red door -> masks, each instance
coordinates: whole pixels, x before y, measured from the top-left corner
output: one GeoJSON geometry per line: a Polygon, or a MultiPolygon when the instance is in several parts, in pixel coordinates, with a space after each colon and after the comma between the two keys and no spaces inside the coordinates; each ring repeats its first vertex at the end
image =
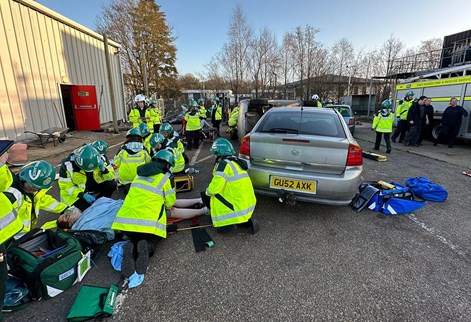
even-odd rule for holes
{"type": "Polygon", "coordinates": [[[98,106],[95,85],[72,85],[71,88],[73,107],[73,113],[75,122],[76,130],[99,130],[100,126],[99,111],[98,106]]]}

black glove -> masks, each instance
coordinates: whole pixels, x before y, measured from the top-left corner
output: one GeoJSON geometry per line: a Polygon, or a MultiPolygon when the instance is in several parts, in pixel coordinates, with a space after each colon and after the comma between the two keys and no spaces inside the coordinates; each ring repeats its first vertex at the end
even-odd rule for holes
{"type": "Polygon", "coordinates": [[[206,195],[207,194],[203,191],[200,193],[203,204],[207,207],[210,208],[210,197],[206,195]]]}

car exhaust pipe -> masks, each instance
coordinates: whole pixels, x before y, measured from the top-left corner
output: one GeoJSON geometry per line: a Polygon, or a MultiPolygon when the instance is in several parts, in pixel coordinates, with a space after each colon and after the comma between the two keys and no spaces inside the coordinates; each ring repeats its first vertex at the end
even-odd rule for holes
{"type": "Polygon", "coordinates": [[[281,203],[284,203],[289,206],[294,206],[296,203],[296,197],[293,192],[289,192],[283,189],[281,189],[279,195],[278,201],[281,203]]]}

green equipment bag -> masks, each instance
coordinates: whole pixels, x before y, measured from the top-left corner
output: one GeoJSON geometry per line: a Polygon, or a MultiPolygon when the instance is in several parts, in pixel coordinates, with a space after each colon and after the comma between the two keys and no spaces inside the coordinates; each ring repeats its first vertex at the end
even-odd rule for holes
{"type": "Polygon", "coordinates": [[[18,277],[24,281],[30,290],[32,299],[51,298],[61,293],[71,287],[77,280],[77,270],[78,262],[82,259],[81,246],[78,240],[64,232],[49,230],[33,229],[10,245],[7,252],[8,264],[13,275],[18,277]]]}
{"type": "Polygon", "coordinates": [[[84,321],[95,318],[111,316],[115,306],[118,293],[118,287],[113,284],[109,287],[111,288],[98,287],[86,285],[82,286],[75,300],[67,317],[67,320],[72,322],[79,321],[84,321]]]}

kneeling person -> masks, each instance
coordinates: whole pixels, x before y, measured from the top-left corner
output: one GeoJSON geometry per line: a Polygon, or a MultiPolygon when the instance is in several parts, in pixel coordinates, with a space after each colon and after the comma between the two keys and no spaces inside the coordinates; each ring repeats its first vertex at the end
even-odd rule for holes
{"type": "Polygon", "coordinates": [[[167,234],[166,227],[167,222],[166,209],[170,209],[174,204],[176,200],[176,195],[171,181],[172,169],[175,163],[174,156],[170,151],[162,150],[155,155],[152,162],[138,167],[137,172],[137,176],[132,183],[129,191],[120,210],[118,212],[112,226],[112,230],[121,230],[130,240],[125,246],[123,252],[122,272],[124,276],[129,277],[135,272],[139,274],[144,274],[147,270],[149,259],[154,254],[157,242],[162,238],[166,238],[167,234]]]}
{"type": "Polygon", "coordinates": [[[212,220],[214,227],[219,228],[219,232],[223,233],[234,228],[236,224],[246,224],[252,234],[256,233],[260,227],[253,215],[256,203],[256,199],[251,180],[246,170],[248,169],[246,162],[234,156],[235,152],[231,143],[227,140],[223,138],[218,138],[214,142],[210,150],[212,155],[216,156],[216,163],[213,172],[213,177],[206,191],[201,193],[203,202],[209,207],[212,220]]]}

